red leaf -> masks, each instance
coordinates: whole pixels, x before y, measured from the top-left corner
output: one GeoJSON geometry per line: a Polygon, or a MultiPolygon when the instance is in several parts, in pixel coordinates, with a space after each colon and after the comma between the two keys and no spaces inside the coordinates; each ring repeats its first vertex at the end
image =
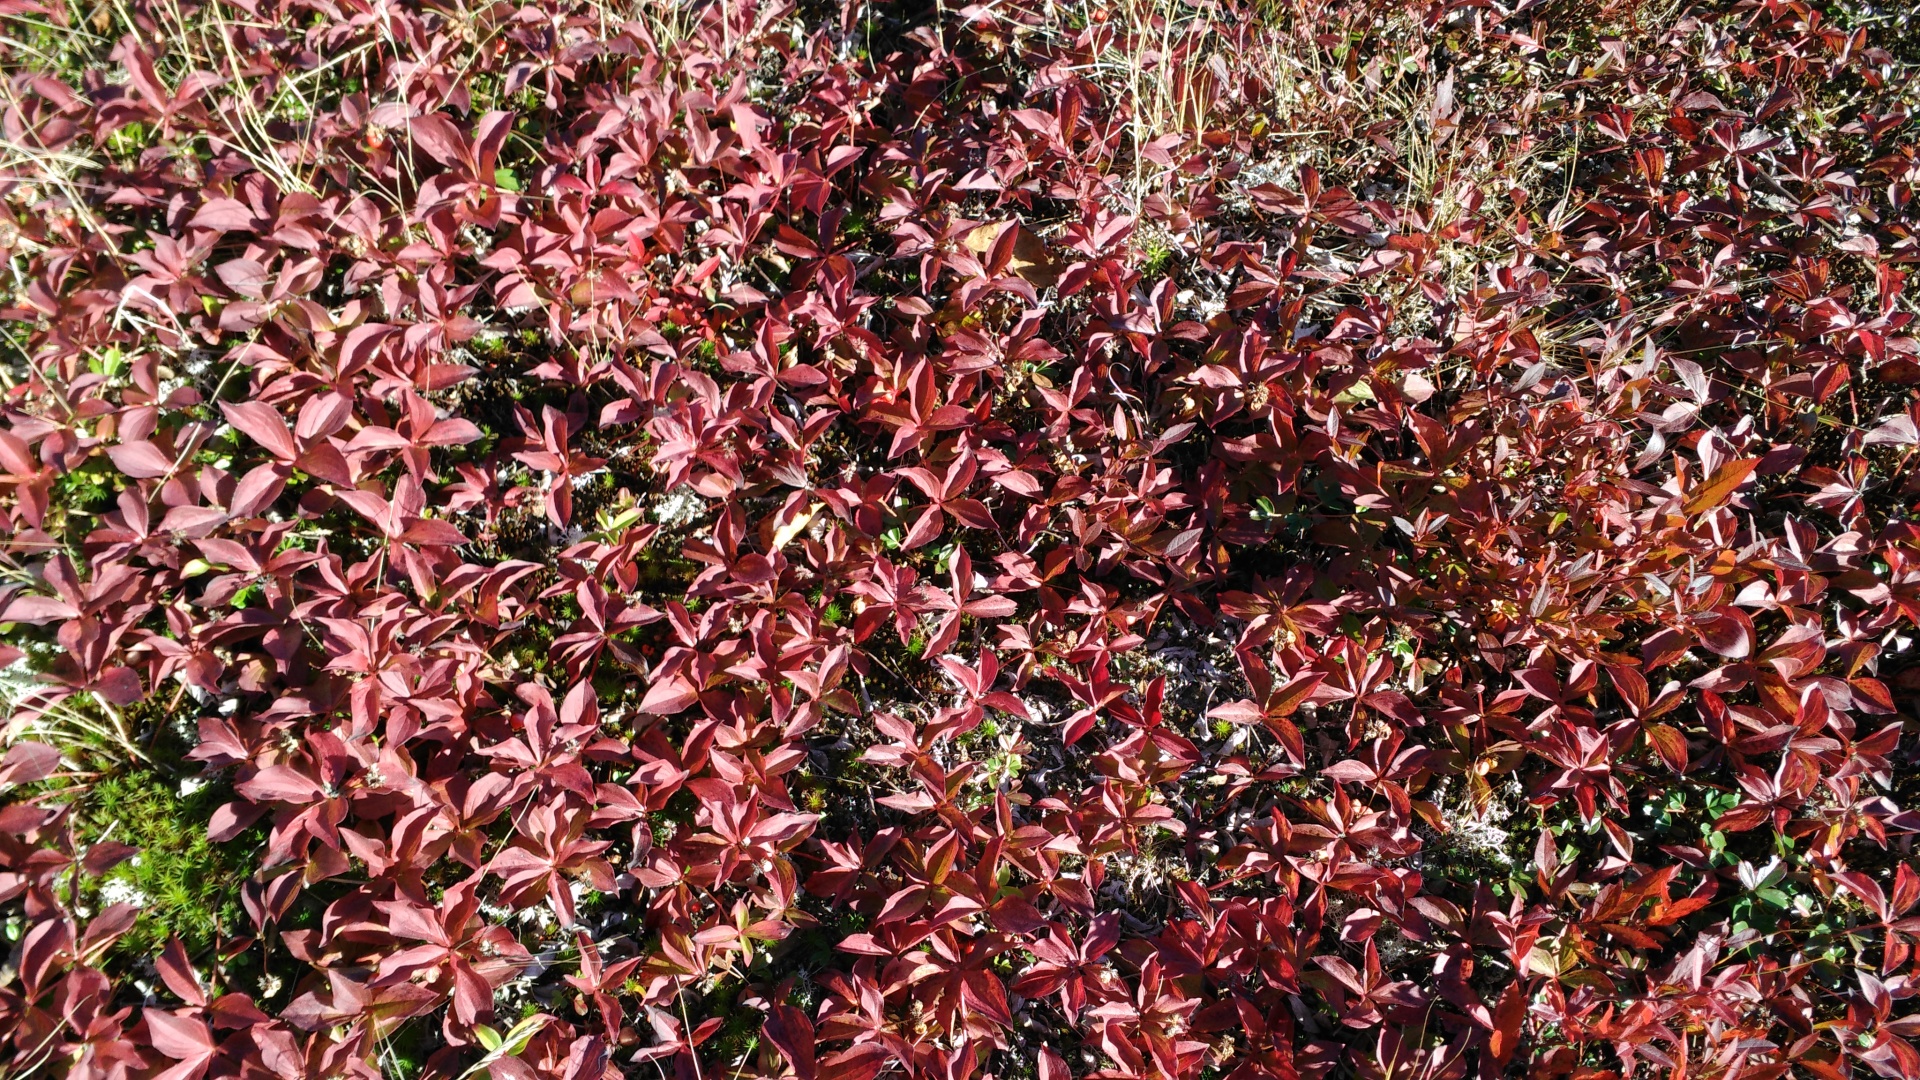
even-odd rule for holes
{"type": "Polygon", "coordinates": [[[1527,995],[1521,982],[1516,981],[1508,984],[1500,996],[1494,1010],[1494,1029],[1489,1039],[1488,1052],[1496,1063],[1504,1066],[1512,1057],[1519,1044],[1519,1032],[1526,1013],[1527,995]]]}
{"type": "Polygon", "coordinates": [[[1676,728],[1662,724],[1649,724],[1644,729],[1649,743],[1672,770],[1677,773],[1686,773],[1689,757],[1687,745],[1683,734],[1676,728]]]}
{"type": "Polygon", "coordinates": [[[297,453],[293,435],[276,409],[257,401],[234,403],[221,402],[221,409],[229,423],[282,461],[291,461],[297,453]]]}
{"type": "Polygon", "coordinates": [[[152,479],[169,475],[174,467],[174,461],[151,442],[142,440],[110,446],[107,452],[115,467],[123,474],[136,479],[152,479]]]}
{"type": "Polygon", "coordinates": [[[272,504],[280,495],[290,474],[284,465],[268,463],[254,467],[237,484],[230,502],[229,512],[233,517],[244,518],[255,516],[272,504]]]}
{"type": "Polygon", "coordinates": [[[420,546],[439,546],[444,547],[461,546],[469,543],[468,538],[452,525],[439,519],[413,518],[398,538],[404,542],[420,546]]]}
{"type": "Polygon", "coordinates": [[[1722,606],[1695,618],[1693,625],[1696,636],[1704,646],[1718,655],[1732,659],[1739,659],[1751,654],[1754,636],[1752,621],[1744,612],[1731,606],[1722,606]]]}
{"type": "Polygon", "coordinates": [[[215,1053],[216,1045],[205,1022],[158,1009],[148,1009],[142,1014],[151,1035],[151,1043],[154,1049],[176,1061],[202,1064],[215,1053]]]}
{"type": "Polygon", "coordinates": [[[184,946],[177,935],[169,938],[160,956],[155,959],[155,967],[162,979],[175,994],[190,1005],[203,1007],[208,1003],[205,994],[187,956],[184,946]]]}
{"type": "Polygon", "coordinates": [[[58,770],[61,755],[57,749],[44,743],[23,740],[12,745],[0,761],[0,787],[33,783],[46,779],[58,770]]]}
{"type": "Polygon", "coordinates": [[[275,765],[262,770],[254,776],[236,785],[235,790],[246,798],[258,801],[278,801],[302,804],[324,797],[324,791],[317,782],[305,774],[286,765],[275,765]]]}
{"type": "Polygon", "coordinates": [[[253,213],[246,205],[233,198],[217,197],[205,202],[189,222],[192,227],[208,229],[222,232],[251,230],[254,225],[253,213]]]}
{"type": "Polygon", "coordinates": [[[408,123],[413,142],[440,163],[449,167],[460,167],[469,155],[469,142],[450,121],[437,113],[413,117],[408,123]]]}
{"type": "Polygon", "coordinates": [[[815,1051],[815,1034],[813,1025],[798,1008],[782,1004],[772,1007],[763,1027],[769,1041],[791,1066],[799,1080],[815,1080],[818,1074],[815,1051]]]}
{"type": "Polygon", "coordinates": [[[12,601],[0,616],[0,622],[23,622],[37,624],[52,621],[78,618],[81,614],[80,610],[64,600],[55,597],[35,596],[19,596],[12,601]]]}
{"type": "Polygon", "coordinates": [[[698,690],[681,676],[674,676],[650,686],[639,707],[640,711],[663,715],[670,715],[683,711],[698,700],[698,690]]]}

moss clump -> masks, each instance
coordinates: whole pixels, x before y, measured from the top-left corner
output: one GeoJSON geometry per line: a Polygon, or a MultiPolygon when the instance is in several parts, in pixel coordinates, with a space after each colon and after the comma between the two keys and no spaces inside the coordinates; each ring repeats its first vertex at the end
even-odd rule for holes
{"type": "Polygon", "coordinates": [[[81,795],[75,813],[83,843],[119,842],[138,848],[139,854],[117,865],[90,886],[96,903],[135,902],[143,909],[138,925],[116,947],[138,956],[152,956],[175,934],[195,953],[214,945],[218,937],[244,933],[249,924],[241,900],[241,888],[256,867],[265,829],[258,826],[228,843],[215,843],[208,838],[208,823],[214,811],[232,797],[224,784],[197,785],[145,768],[131,768],[101,777],[81,795]]]}

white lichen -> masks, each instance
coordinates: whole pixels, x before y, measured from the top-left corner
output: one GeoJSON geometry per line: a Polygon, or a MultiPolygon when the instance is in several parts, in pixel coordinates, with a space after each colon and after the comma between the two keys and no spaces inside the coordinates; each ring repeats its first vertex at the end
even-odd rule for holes
{"type": "Polygon", "coordinates": [[[670,529],[685,528],[698,522],[706,516],[707,508],[706,502],[689,486],[684,485],[669,492],[656,502],[652,511],[655,518],[663,527],[670,529]]]}

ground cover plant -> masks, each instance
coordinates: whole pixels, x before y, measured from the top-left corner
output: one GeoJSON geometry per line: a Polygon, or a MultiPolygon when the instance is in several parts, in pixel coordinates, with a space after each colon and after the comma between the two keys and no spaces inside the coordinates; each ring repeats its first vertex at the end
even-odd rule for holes
{"type": "Polygon", "coordinates": [[[1920,689],[1920,343],[1915,340],[1918,35],[1901,7],[1746,0],[1411,0],[588,3],[583,0],[1,0],[0,693],[0,1076],[135,1078],[1352,1078],[1920,1077],[1920,766],[1909,724],[1920,689]]]}

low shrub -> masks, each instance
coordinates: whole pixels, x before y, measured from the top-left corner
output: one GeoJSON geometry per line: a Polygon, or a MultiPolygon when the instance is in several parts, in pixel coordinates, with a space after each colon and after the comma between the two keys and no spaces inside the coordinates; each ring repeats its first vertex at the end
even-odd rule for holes
{"type": "Polygon", "coordinates": [[[8,1076],[223,1077],[1315,1078],[1919,1076],[1914,638],[1920,615],[1920,420],[1912,16],[1848,3],[1121,0],[1118,4],[259,0],[2,1],[5,392],[0,407],[0,643],[9,711],[0,776],[0,1059],[8,1076]]]}

